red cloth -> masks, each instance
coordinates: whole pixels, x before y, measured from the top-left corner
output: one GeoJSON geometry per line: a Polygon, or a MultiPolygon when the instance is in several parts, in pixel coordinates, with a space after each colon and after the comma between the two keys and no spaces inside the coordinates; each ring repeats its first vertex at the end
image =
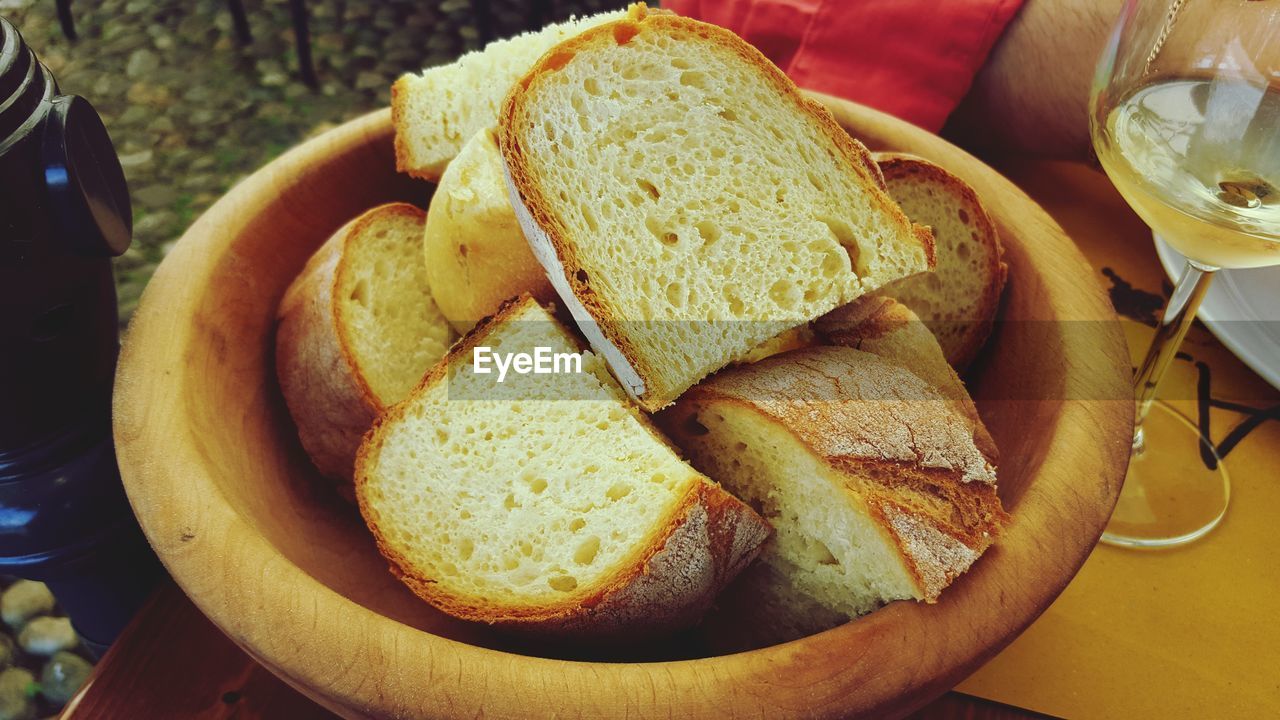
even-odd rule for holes
{"type": "Polygon", "coordinates": [[[665,0],[661,5],[680,14],[727,27],[758,48],[802,87],[850,99],[879,109],[936,132],[960,102],[995,43],[1025,0],[665,0]]]}

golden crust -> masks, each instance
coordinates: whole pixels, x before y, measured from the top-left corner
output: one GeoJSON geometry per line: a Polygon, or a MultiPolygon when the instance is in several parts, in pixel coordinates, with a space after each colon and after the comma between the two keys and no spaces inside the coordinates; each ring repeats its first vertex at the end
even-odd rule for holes
{"type": "MultiPolygon", "coordinates": [[[[643,2],[632,5],[626,18],[592,28],[550,49],[513,88],[499,115],[498,138],[510,178],[530,216],[546,234],[563,269],[564,278],[580,302],[596,320],[601,331],[645,382],[645,391],[636,401],[651,413],[669,403],[675,389],[659,386],[661,374],[638,353],[635,346],[613,321],[620,314],[592,288],[588,274],[576,257],[567,229],[541,191],[537,176],[526,157],[519,131],[524,99],[540,77],[564,66],[578,51],[594,45],[626,42],[640,32],[662,32],[695,36],[724,48],[761,72],[782,97],[789,99],[824,132],[853,170],[859,182],[873,191],[869,194],[878,208],[903,226],[911,226],[904,213],[883,189],[884,180],[868,149],[844,131],[826,107],[802,95],[796,85],[758,50],[725,28],[659,11],[649,11],[643,2]]],[[[912,231],[923,247],[929,266],[933,267],[932,234],[912,231]]]]}
{"type": "Polygon", "coordinates": [[[964,420],[943,395],[906,370],[868,353],[842,347],[825,347],[789,352],[751,365],[727,370],[691,389],[663,419],[664,425],[678,429],[686,413],[718,403],[729,403],[755,413],[787,431],[846,479],[845,490],[862,496],[887,535],[897,545],[924,598],[930,600],[990,544],[1007,519],[996,494],[995,473],[973,443],[964,420]]]}
{"type": "MultiPolygon", "coordinates": [[[[370,481],[372,456],[381,441],[382,429],[399,421],[413,397],[445,378],[452,361],[465,360],[493,329],[526,311],[536,300],[526,293],[506,302],[495,314],[485,319],[453,347],[405,401],[393,407],[375,422],[356,455],[355,494],[363,516],[392,572],[419,597],[452,616],[532,632],[594,639],[613,638],[674,629],[695,623],[723,587],[755,557],[772,530],[753,510],[692,469],[688,492],[646,538],[642,539],[613,575],[554,604],[523,606],[497,603],[487,598],[455,593],[419,571],[386,540],[369,509],[365,489],[370,481]]],[[[648,431],[661,438],[642,413],[636,412],[648,431]]],[[[579,341],[561,328],[566,338],[581,349],[579,341]]]]}
{"type": "Polygon", "coordinates": [[[420,209],[402,202],[377,207],[346,224],[331,236],[310,259],[288,288],[277,310],[276,368],[280,386],[306,452],[322,476],[339,481],[342,494],[350,496],[349,484],[360,439],[384,407],[366,381],[354,352],[335,292],[350,269],[344,258],[348,245],[383,215],[407,215],[419,220],[425,215],[420,209]]]}
{"type": "Polygon", "coordinates": [[[971,186],[944,168],[923,158],[903,153],[877,153],[874,155],[887,181],[918,178],[945,186],[963,206],[971,219],[977,241],[987,249],[987,261],[982,271],[984,278],[982,290],[973,302],[973,311],[967,315],[973,320],[966,325],[963,343],[957,348],[947,348],[948,361],[962,373],[978,354],[991,332],[1008,272],[1007,264],[1003,260],[1004,251],[994,222],[971,186]]]}

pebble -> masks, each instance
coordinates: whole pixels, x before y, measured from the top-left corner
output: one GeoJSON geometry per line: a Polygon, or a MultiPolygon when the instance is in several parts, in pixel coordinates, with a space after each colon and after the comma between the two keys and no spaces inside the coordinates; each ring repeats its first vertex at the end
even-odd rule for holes
{"type": "Polygon", "coordinates": [[[131,193],[133,200],[145,207],[158,208],[170,205],[177,201],[180,193],[170,184],[165,183],[146,186],[131,193]]]}
{"type": "Polygon", "coordinates": [[[362,72],[357,76],[356,85],[357,89],[366,90],[376,88],[388,83],[385,76],[371,72],[362,72]]]}
{"type": "Polygon", "coordinates": [[[0,669],[8,667],[14,664],[17,659],[17,649],[13,640],[9,635],[0,633],[0,669]]]}
{"type": "Polygon", "coordinates": [[[32,620],[24,626],[18,637],[18,642],[22,649],[30,654],[47,657],[64,650],[70,650],[78,645],[79,639],[68,618],[41,617],[32,620]]]}
{"type": "Polygon", "coordinates": [[[44,583],[30,580],[18,580],[0,595],[0,616],[9,627],[16,629],[24,625],[32,618],[50,613],[54,608],[55,600],[52,594],[44,583]]]}
{"type": "Polygon", "coordinates": [[[156,241],[168,240],[179,226],[178,216],[170,210],[155,210],[147,213],[133,223],[134,238],[141,243],[151,244],[156,241]]]}
{"type": "Polygon", "coordinates": [[[58,652],[43,667],[40,679],[40,693],[51,703],[60,707],[68,702],[84,684],[92,670],[92,665],[81,657],[68,652],[58,652]]]}
{"type": "Polygon", "coordinates": [[[142,123],[154,115],[154,112],[145,107],[137,106],[130,106],[118,119],[117,123],[127,125],[134,125],[142,123]]]}
{"type": "Polygon", "coordinates": [[[121,166],[126,172],[144,167],[151,164],[154,154],[151,150],[145,149],[133,153],[119,155],[119,161],[121,166]]]}
{"type": "Polygon", "coordinates": [[[176,127],[172,119],[164,115],[160,115],[151,121],[148,126],[148,130],[154,133],[167,133],[174,132],[176,127]]]}
{"type": "Polygon", "coordinates": [[[264,86],[271,87],[278,87],[285,86],[288,82],[288,75],[282,71],[272,71],[264,74],[260,77],[260,81],[264,86]]]}
{"type": "Polygon", "coordinates": [[[32,720],[36,717],[35,690],[35,678],[31,672],[22,668],[8,668],[0,673],[0,720],[32,720]]]}
{"type": "Polygon", "coordinates": [[[154,52],[148,49],[140,49],[135,51],[130,55],[126,65],[125,74],[132,79],[138,79],[152,75],[160,66],[159,56],[154,52]]]}

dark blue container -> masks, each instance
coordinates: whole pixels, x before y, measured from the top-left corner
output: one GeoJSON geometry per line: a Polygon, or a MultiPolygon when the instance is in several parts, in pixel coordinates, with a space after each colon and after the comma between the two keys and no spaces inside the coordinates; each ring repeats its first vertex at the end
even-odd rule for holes
{"type": "Polygon", "coordinates": [[[131,237],[131,212],[125,180],[107,131],[88,100],[60,94],[56,82],[7,21],[0,17],[0,572],[46,582],[90,648],[101,651],[113,640],[152,589],[162,570],[138,528],[119,479],[111,438],[110,397],[118,345],[118,322],[111,258],[127,250],[131,237]]]}

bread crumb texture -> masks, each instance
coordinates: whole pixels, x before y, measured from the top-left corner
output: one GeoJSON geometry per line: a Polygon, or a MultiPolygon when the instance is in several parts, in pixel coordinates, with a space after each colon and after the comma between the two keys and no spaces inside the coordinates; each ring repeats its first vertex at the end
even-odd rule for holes
{"type": "Polygon", "coordinates": [[[402,211],[411,206],[395,205],[382,207],[348,239],[336,282],[335,295],[339,326],[343,327],[357,366],[379,403],[385,408],[404,398],[436,361],[443,357],[456,336],[431,296],[421,255],[422,210],[402,211]]]}
{"type": "Polygon", "coordinates": [[[880,190],[862,160],[866,153],[749,45],[719,28],[673,16],[651,15],[637,23],[627,20],[591,31],[551,50],[511,96],[502,150],[525,200],[552,238],[578,295],[651,384],[647,407],[662,406],[689,385],[765,341],[877,286],[927,267],[925,251],[904,217],[880,190]]]}
{"type": "MultiPolygon", "coordinates": [[[[494,383],[493,376],[468,372],[471,355],[463,342],[464,353],[451,354],[449,377],[435,377],[382,421],[363,447],[359,491],[362,512],[400,571],[434,585],[435,600],[447,595],[446,605],[484,611],[496,617],[580,602],[597,596],[624,569],[641,561],[635,553],[659,540],[683,500],[703,482],[625,401],[598,358],[585,352],[582,373],[508,375],[501,399],[489,399],[475,387],[463,388],[460,383],[494,383]]],[[[501,351],[526,351],[539,345],[560,352],[577,352],[576,342],[535,302],[529,300],[510,318],[480,330],[482,344],[501,351]]]]}
{"type": "Polygon", "coordinates": [[[480,50],[465,54],[453,63],[426,69],[421,74],[405,74],[393,86],[392,110],[395,129],[398,170],[417,176],[436,180],[471,136],[482,129],[496,125],[499,110],[508,91],[550,47],[591,27],[622,17],[625,11],[613,11],[560,23],[508,39],[493,41],[480,50]]]}

